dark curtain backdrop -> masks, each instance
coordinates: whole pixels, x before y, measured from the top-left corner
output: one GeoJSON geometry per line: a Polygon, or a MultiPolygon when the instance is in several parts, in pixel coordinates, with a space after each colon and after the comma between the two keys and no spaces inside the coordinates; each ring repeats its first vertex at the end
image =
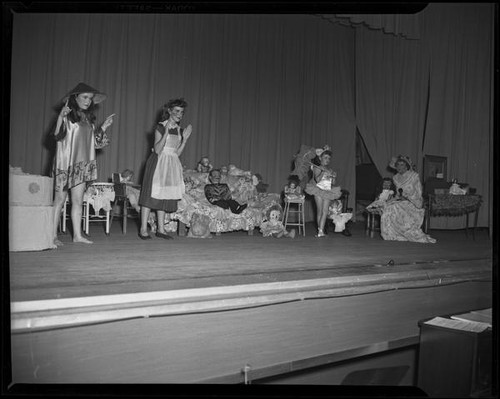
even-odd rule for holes
{"type": "MultiPolygon", "coordinates": [[[[448,157],[448,178],[468,183],[482,195],[484,202],[479,214],[478,226],[491,226],[493,195],[491,184],[493,177],[491,172],[493,135],[492,117],[493,113],[492,89],[493,85],[493,32],[494,4],[476,4],[430,3],[422,12],[412,16],[387,16],[360,15],[350,18],[329,16],[329,20],[342,24],[350,23],[356,31],[355,45],[356,117],[357,125],[375,165],[382,175],[390,175],[387,166],[391,157],[400,153],[411,156],[420,174],[423,170],[423,156],[427,154],[448,157]]],[[[431,228],[463,228],[463,218],[432,218],[431,228]]]]}
{"type": "Polygon", "coordinates": [[[181,158],[186,167],[194,167],[201,155],[208,155],[216,166],[230,163],[263,175],[271,191],[280,191],[291,169],[292,158],[302,144],[318,146],[330,144],[334,151],[334,165],[341,185],[351,191],[351,206],[355,197],[355,137],[358,129],[377,168],[384,176],[390,156],[400,153],[411,155],[421,173],[423,154],[448,156],[448,177],[469,183],[483,195],[484,203],[479,216],[479,226],[489,226],[492,214],[491,163],[493,88],[492,48],[494,4],[430,4],[412,19],[408,29],[402,29],[402,19],[351,19],[352,26],[345,25],[347,19],[304,15],[245,15],[33,14],[14,15],[10,149],[10,164],[33,174],[48,174],[54,145],[50,135],[60,98],[81,80],[109,94],[97,113],[101,121],[112,112],[118,115],[111,129],[112,144],[98,155],[99,179],[105,181],[116,171],[131,167],[139,176],[152,145],[153,131],[161,105],[172,97],[183,96],[190,103],[184,120],[194,126],[194,132],[181,158]]]}
{"type": "Polygon", "coordinates": [[[354,32],[350,27],[333,26],[312,16],[298,15],[230,15],[16,14],[14,18],[12,70],[12,90],[10,164],[32,174],[49,174],[54,143],[50,136],[62,97],[79,82],[83,81],[108,94],[108,99],[98,109],[98,122],[113,112],[117,115],[109,133],[113,143],[98,154],[99,180],[105,181],[115,172],[129,167],[139,176],[152,146],[153,131],[161,106],[170,98],[183,97],[189,102],[184,121],[193,125],[193,133],[181,157],[187,167],[194,168],[201,155],[208,155],[215,166],[232,163],[241,168],[261,174],[272,192],[280,192],[291,171],[293,155],[299,151],[301,144],[316,146],[331,145],[334,153],[333,166],[338,174],[340,184],[355,194],[355,141],[353,57],[354,32]]]}

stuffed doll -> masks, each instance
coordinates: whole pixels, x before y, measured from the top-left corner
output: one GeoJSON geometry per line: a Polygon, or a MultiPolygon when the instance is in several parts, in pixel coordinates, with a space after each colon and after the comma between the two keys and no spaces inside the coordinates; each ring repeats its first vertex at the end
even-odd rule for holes
{"type": "Polygon", "coordinates": [[[252,176],[252,172],[250,171],[245,171],[236,167],[234,164],[230,164],[228,168],[228,174],[232,176],[243,176],[250,179],[252,176]]]}
{"type": "Polygon", "coordinates": [[[284,191],[285,199],[288,200],[301,200],[305,199],[305,195],[302,193],[302,189],[300,186],[300,182],[297,176],[291,175],[288,180],[288,184],[284,187],[284,191]]]}
{"type": "Polygon", "coordinates": [[[201,158],[197,165],[197,166],[196,170],[201,173],[206,173],[210,172],[213,168],[213,167],[210,163],[210,161],[208,157],[205,156],[201,158]]]}
{"type": "Polygon", "coordinates": [[[252,183],[255,187],[257,191],[257,193],[263,193],[267,192],[267,188],[269,187],[269,184],[264,183],[261,175],[257,173],[257,174],[252,175],[252,183]]]}
{"type": "Polygon", "coordinates": [[[342,213],[342,202],[339,200],[333,200],[329,207],[329,211],[328,218],[330,218],[335,225],[335,232],[344,232],[346,229],[346,223],[352,218],[353,214],[351,213],[342,213]]]}
{"type": "Polygon", "coordinates": [[[194,238],[212,238],[209,227],[210,219],[208,215],[197,213],[193,213],[190,223],[190,227],[188,232],[187,237],[194,238]]]}
{"type": "Polygon", "coordinates": [[[393,198],[395,192],[395,188],[391,178],[385,177],[382,181],[382,189],[375,201],[374,201],[365,208],[368,210],[383,209],[388,201],[393,198]]]}
{"type": "Polygon", "coordinates": [[[282,209],[280,205],[272,205],[268,210],[266,214],[266,220],[261,224],[260,229],[263,237],[267,237],[271,236],[277,238],[285,237],[290,238],[295,238],[295,230],[287,231],[281,221],[282,209]]]}

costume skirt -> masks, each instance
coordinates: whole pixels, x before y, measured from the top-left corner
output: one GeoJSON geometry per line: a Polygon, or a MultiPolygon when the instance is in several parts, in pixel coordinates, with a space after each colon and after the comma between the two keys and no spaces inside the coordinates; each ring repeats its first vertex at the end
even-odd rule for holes
{"type": "Polygon", "coordinates": [[[162,210],[166,212],[175,212],[177,209],[178,199],[158,199],[151,197],[153,177],[158,163],[158,155],[153,151],[148,158],[147,162],[146,162],[139,200],[139,205],[156,210],[162,210]]]}
{"type": "Polygon", "coordinates": [[[313,182],[308,182],[305,188],[306,193],[311,194],[309,195],[317,196],[323,199],[328,200],[334,200],[340,198],[341,194],[341,189],[339,186],[335,186],[330,189],[332,190],[324,190],[320,188],[313,182]]]}

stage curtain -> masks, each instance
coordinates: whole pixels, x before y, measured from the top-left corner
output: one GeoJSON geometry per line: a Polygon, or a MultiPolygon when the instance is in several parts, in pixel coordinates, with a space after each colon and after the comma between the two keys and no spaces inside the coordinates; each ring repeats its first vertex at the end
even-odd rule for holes
{"type": "Polygon", "coordinates": [[[359,131],[374,163],[382,177],[391,176],[393,171],[386,169],[391,157],[400,154],[409,156],[420,167],[421,147],[425,123],[428,77],[428,68],[421,40],[407,40],[359,25],[356,29],[356,115],[359,131]]]}
{"type": "MultiPolygon", "coordinates": [[[[448,180],[454,179],[468,183],[482,196],[484,201],[480,211],[478,225],[487,227],[492,215],[492,193],[489,188],[493,178],[492,168],[493,128],[492,122],[493,108],[492,94],[493,88],[493,64],[492,35],[494,12],[494,4],[463,4],[433,4],[425,13],[424,41],[429,50],[431,60],[428,111],[423,149],[424,154],[435,155],[447,157],[448,180]]],[[[461,228],[465,225],[463,218],[432,218],[431,227],[440,228],[461,228]]]]}
{"type": "MultiPolygon", "coordinates": [[[[421,40],[408,40],[361,26],[356,27],[356,117],[359,131],[377,168],[382,175],[392,175],[386,167],[391,157],[398,154],[410,155],[422,179],[423,154],[448,156],[448,178],[470,183],[485,199],[479,215],[478,226],[489,226],[492,213],[492,200],[489,184],[492,178],[490,149],[493,131],[491,122],[492,114],[492,27],[493,6],[489,4],[429,4],[421,13],[421,40]]],[[[432,220],[431,228],[464,228],[464,221],[461,217],[448,220],[432,220]]]]}
{"type": "Polygon", "coordinates": [[[355,195],[355,131],[354,104],[354,32],[350,27],[336,26],[308,15],[136,14],[14,14],[12,57],[10,163],[28,173],[49,175],[54,146],[51,134],[62,97],[81,80],[109,95],[97,112],[99,122],[112,113],[116,113],[115,121],[109,132],[112,144],[98,153],[99,181],[107,181],[112,173],[128,168],[134,170],[139,184],[144,165],[153,144],[153,131],[162,105],[171,98],[183,97],[189,102],[183,122],[193,124],[193,133],[180,159],[187,168],[194,168],[200,157],[206,155],[216,167],[230,163],[262,175],[271,192],[280,192],[292,168],[293,155],[299,151],[301,144],[315,146],[332,145],[334,154],[333,168],[337,171],[341,185],[355,195]]]}

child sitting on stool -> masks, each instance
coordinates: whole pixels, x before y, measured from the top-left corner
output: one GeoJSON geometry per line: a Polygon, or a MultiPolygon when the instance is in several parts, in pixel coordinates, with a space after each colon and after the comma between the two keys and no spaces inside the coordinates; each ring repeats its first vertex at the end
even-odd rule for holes
{"type": "Polygon", "coordinates": [[[209,172],[209,179],[212,184],[206,184],[204,189],[207,200],[212,204],[220,207],[224,209],[230,209],[232,213],[236,214],[240,214],[247,206],[247,204],[240,204],[232,198],[232,194],[228,185],[224,183],[220,183],[221,177],[220,170],[214,169],[209,172]]]}

